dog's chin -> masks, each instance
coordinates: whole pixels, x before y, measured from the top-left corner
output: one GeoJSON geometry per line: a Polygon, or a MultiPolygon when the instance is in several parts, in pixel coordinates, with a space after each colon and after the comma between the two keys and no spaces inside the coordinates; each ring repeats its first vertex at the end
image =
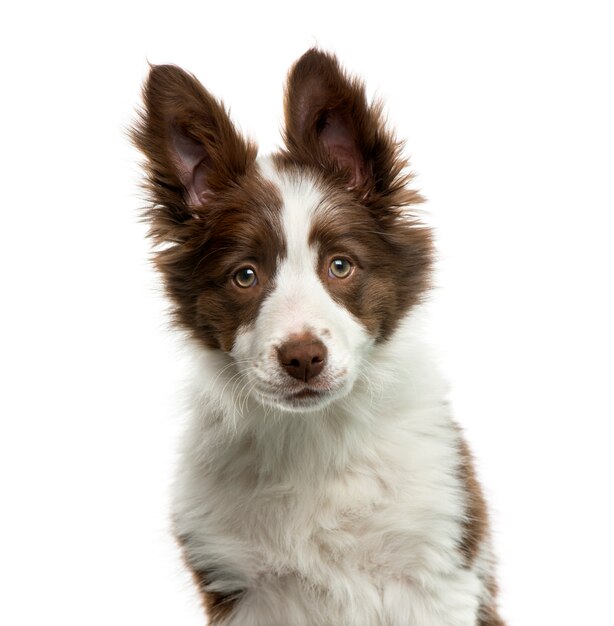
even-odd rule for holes
{"type": "Polygon", "coordinates": [[[351,385],[343,385],[334,389],[321,389],[306,387],[297,391],[279,391],[274,393],[261,391],[256,392],[259,400],[265,407],[272,407],[286,412],[301,413],[310,413],[319,411],[324,409],[335,401],[340,399],[347,395],[351,389],[351,385]]]}

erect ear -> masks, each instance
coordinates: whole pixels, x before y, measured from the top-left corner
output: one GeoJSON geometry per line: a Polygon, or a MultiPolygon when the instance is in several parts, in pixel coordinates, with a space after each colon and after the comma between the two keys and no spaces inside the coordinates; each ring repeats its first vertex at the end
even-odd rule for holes
{"type": "Polygon", "coordinates": [[[393,166],[398,157],[398,145],[384,130],[380,105],[369,106],[362,83],[345,75],[334,56],[315,49],[309,49],[296,63],[289,73],[285,99],[286,143],[288,151],[294,160],[330,170],[343,172],[348,186],[368,193],[380,184],[390,183],[390,175],[396,176],[401,168],[393,166]]]}
{"type": "Polygon", "coordinates": [[[238,179],[255,159],[256,147],[242,138],[232,124],[222,104],[209,94],[193,76],[172,65],[152,66],[143,91],[144,109],[132,135],[135,144],[146,155],[148,162],[150,189],[155,203],[171,212],[175,221],[195,215],[197,209],[206,205],[215,193],[238,179]]]}

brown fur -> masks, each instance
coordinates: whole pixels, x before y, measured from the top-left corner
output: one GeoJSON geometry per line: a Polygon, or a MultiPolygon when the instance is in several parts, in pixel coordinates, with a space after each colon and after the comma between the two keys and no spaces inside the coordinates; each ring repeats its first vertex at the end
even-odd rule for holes
{"type": "Polygon", "coordinates": [[[193,571],[193,575],[201,595],[203,606],[209,619],[212,624],[218,623],[232,613],[243,592],[239,591],[231,594],[223,594],[218,592],[206,591],[206,588],[209,582],[210,576],[209,572],[199,571],[193,571]]]}
{"type": "Polygon", "coordinates": [[[231,614],[236,604],[240,599],[244,592],[241,588],[235,592],[224,594],[206,589],[215,578],[214,573],[210,571],[200,570],[194,569],[187,559],[187,546],[189,539],[176,534],[176,539],[181,549],[185,564],[191,572],[194,581],[199,592],[204,609],[211,623],[215,624],[231,614]]]}
{"type": "Polygon", "coordinates": [[[310,242],[318,248],[320,260],[320,277],[332,297],[352,312],[379,342],[388,338],[408,309],[419,301],[429,286],[432,244],[430,231],[409,220],[400,218],[391,223],[386,219],[381,221],[378,214],[370,211],[348,191],[330,189],[326,194],[326,207],[319,211],[310,235],[310,242]],[[328,276],[329,259],[337,255],[345,256],[354,266],[354,270],[348,278],[340,280],[328,276]]]}
{"type": "Polygon", "coordinates": [[[346,188],[349,184],[368,209],[382,220],[396,220],[400,208],[424,201],[419,194],[407,186],[412,176],[407,171],[408,162],[402,155],[402,142],[396,141],[384,123],[381,103],[369,104],[361,81],[346,76],[335,57],[312,48],[302,56],[290,71],[285,96],[285,138],[287,149],[283,156],[291,163],[310,167],[338,183],[337,187],[346,188]],[[336,142],[326,136],[326,131],[333,127],[340,141],[336,142]]]}
{"type": "MultiPolygon", "coordinates": [[[[496,606],[493,601],[491,605],[484,607],[484,606],[480,608],[480,613],[477,626],[507,626],[503,619],[499,615],[496,606]]],[[[492,591],[494,599],[494,592],[492,591]]]]}
{"type": "MultiPolygon", "coordinates": [[[[464,530],[459,548],[464,558],[467,567],[471,567],[478,555],[481,545],[489,539],[489,527],[487,507],[480,484],[477,479],[475,471],[473,458],[466,442],[459,433],[459,441],[460,463],[458,470],[468,501],[465,517],[464,530]]],[[[497,589],[496,580],[492,579],[485,582],[490,596],[488,604],[480,607],[480,614],[478,626],[505,626],[503,620],[499,617],[496,604],[497,589]]]]}
{"type": "Polygon", "coordinates": [[[408,162],[401,155],[402,144],[395,140],[384,124],[381,104],[368,104],[363,83],[345,75],[334,56],[312,49],[305,53],[290,71],[285,98],[286,140],[287,150],[277,158],[277,166],[288,169],[309,169],[320,179],[327,198],[325,210],[318,212],[318,219],[310,234],[310,242],[319,248],[321,279],[333,297],[364,322],[369,331],[380,341],[388,338],[408,309],[419,301],[429,286],[433,247],[430,230],[420,225],[407,208],[423,201],[421,196],[407,186],[412,177],[407,171],[408,162]],[[343,252],[354,263],[356,270],[348,280],[328,280],[326,258],[343,252]]]}
{"type": "Polygon", "coordinates": [[[153,206],[146,215],[151,225],[150,233],[156,243],[187,241],[193,233],[187,227],[196,215],[201,217],[207,213],[207,206],[189,206],[186,197],[186,186],[177,165],[177,152],[172,141],[177,132],[202,148],[202,158],[194,169],[203,174],[210,191],[224,193],[246,173],[256,159],[256,147],[238,134],[221,103],[211,96],[194,77],[176,66],[153,66],[143,90],[144,107],[138,123],[131,134],[134,142],[147,158],[146,166],[148,177],[146,188],[153,206]]]}
{"type": "Polygon", "coordinates": [[[147,157],[148,189],[153,206],[146,214],[154,242],[167,245],[156,253],[155,261],[165,280],[166,289],[173,303],[176,322],[207,346],[230,351],[237,328],[253,319],[267,290],[272,288],[275,266],[278,258],[283,257],[285,248],[277,226],[282,202],[274,187],[258,175],[255,164],[256,147],[239,136],[223,108],[192,76],[173,66],[153,67],[144,89],[144,108],[140,123],[133,132],[134,141],[147,157]],[[201,150],[200,159],[193,167],[195,180],[210,193],[203,194],[203,204],[193,205],[188,191],[190,175],[181,170],[173,136],[181,127],[182,141],[190,141],[194,151],[201,150]],[[240,289],[231,278],[246,261],[257,266],[258,284],[252,289],[240,289]]]}
{"type": "Polygon", "coordinates": [[[280,228],[271,227],[279,220],[280,201],[274,188],[252,172],[243,177],[242,184],[217,195],[208,210],[207,219],[199,219],[189,227],[193,234],[188,241],[159,252],[156,261],[165,278],[168,293],[176,304],[176,320],[206,345],[227,351],[231,349],[238,327],[255,319],[262,299],[273,288],[276,262],[285,252],[285,244],[279,234],[280,228]],[[256,271],[258,282],[253,288],[243,289],[234,284],[233,275],[248,262],[256,271]]]}
{"type": "Polygon", "coordinates": [[[459,441],[461,462],[459,468],[459,473],[465,489],[468,499],[463,537],[460,545],[460,549],[465,559],[467,566],[471,566],[478,554],[480,546],[487,537],[489,532],[487,510],[481,487],[476,477],[472,455],[465,441],[462,437],[459,441]]]}

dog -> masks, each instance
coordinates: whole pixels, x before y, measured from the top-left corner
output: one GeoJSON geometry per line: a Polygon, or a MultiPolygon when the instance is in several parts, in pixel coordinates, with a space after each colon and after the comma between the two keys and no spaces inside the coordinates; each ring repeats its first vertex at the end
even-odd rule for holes
{"type": "Polygon", "coordinates": [[[237,131],[223,106],[192,75],[173,65],[152,66],[143,90],[143,105],[132,139],[145,156],[149,208],[145,214],[155,246],[155,263],[162,275],[177,327],[184,330],[195,357],[190,422],[183,446],[173,505],[174,529],[212,625],[232,626],[501,626],[486,508],[465,442],[449,411],[446,385],[421,338],[423,303],[430,287],[433,257],[433,234],[415,215],[422,196],[413,189],[402,147],[385,124],[381,104],[368,102],[363,83],[347,74],[334,55],[311,48],[291,68],[286,85],[284,148],[269,156],[258,157],[256,146],[237,131]]]}

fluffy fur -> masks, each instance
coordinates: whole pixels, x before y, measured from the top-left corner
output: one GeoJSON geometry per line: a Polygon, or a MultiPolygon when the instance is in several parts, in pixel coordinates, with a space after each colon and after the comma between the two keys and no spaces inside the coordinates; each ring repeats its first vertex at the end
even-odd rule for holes
{"type": "Polygon", "coordinates": [[[422,199],[408,187],[407,163],[382,119],[380,106],[368,104],[362,83],[345,75],[334,56],[310,49],[290,71],[286,93],[285,150],[257,159],[255,146],[239,135],[224,109],[192,76],[173,66],[154,66],[144,89],[144,109],[133,138],[147,158],[151,235],[159,246],[156,257],[179,326],[188,332],[195,357],[191,422],[185,439],[174,504],[175,529],[213,624],[228,626],[396,625],[435,626],[499,626],[485,508],[465,444],[449,413],[446,386],[421,340],[420,303],[429,285],[432,251],[431,232],[419,223],[410,208],[422,199]]]}

